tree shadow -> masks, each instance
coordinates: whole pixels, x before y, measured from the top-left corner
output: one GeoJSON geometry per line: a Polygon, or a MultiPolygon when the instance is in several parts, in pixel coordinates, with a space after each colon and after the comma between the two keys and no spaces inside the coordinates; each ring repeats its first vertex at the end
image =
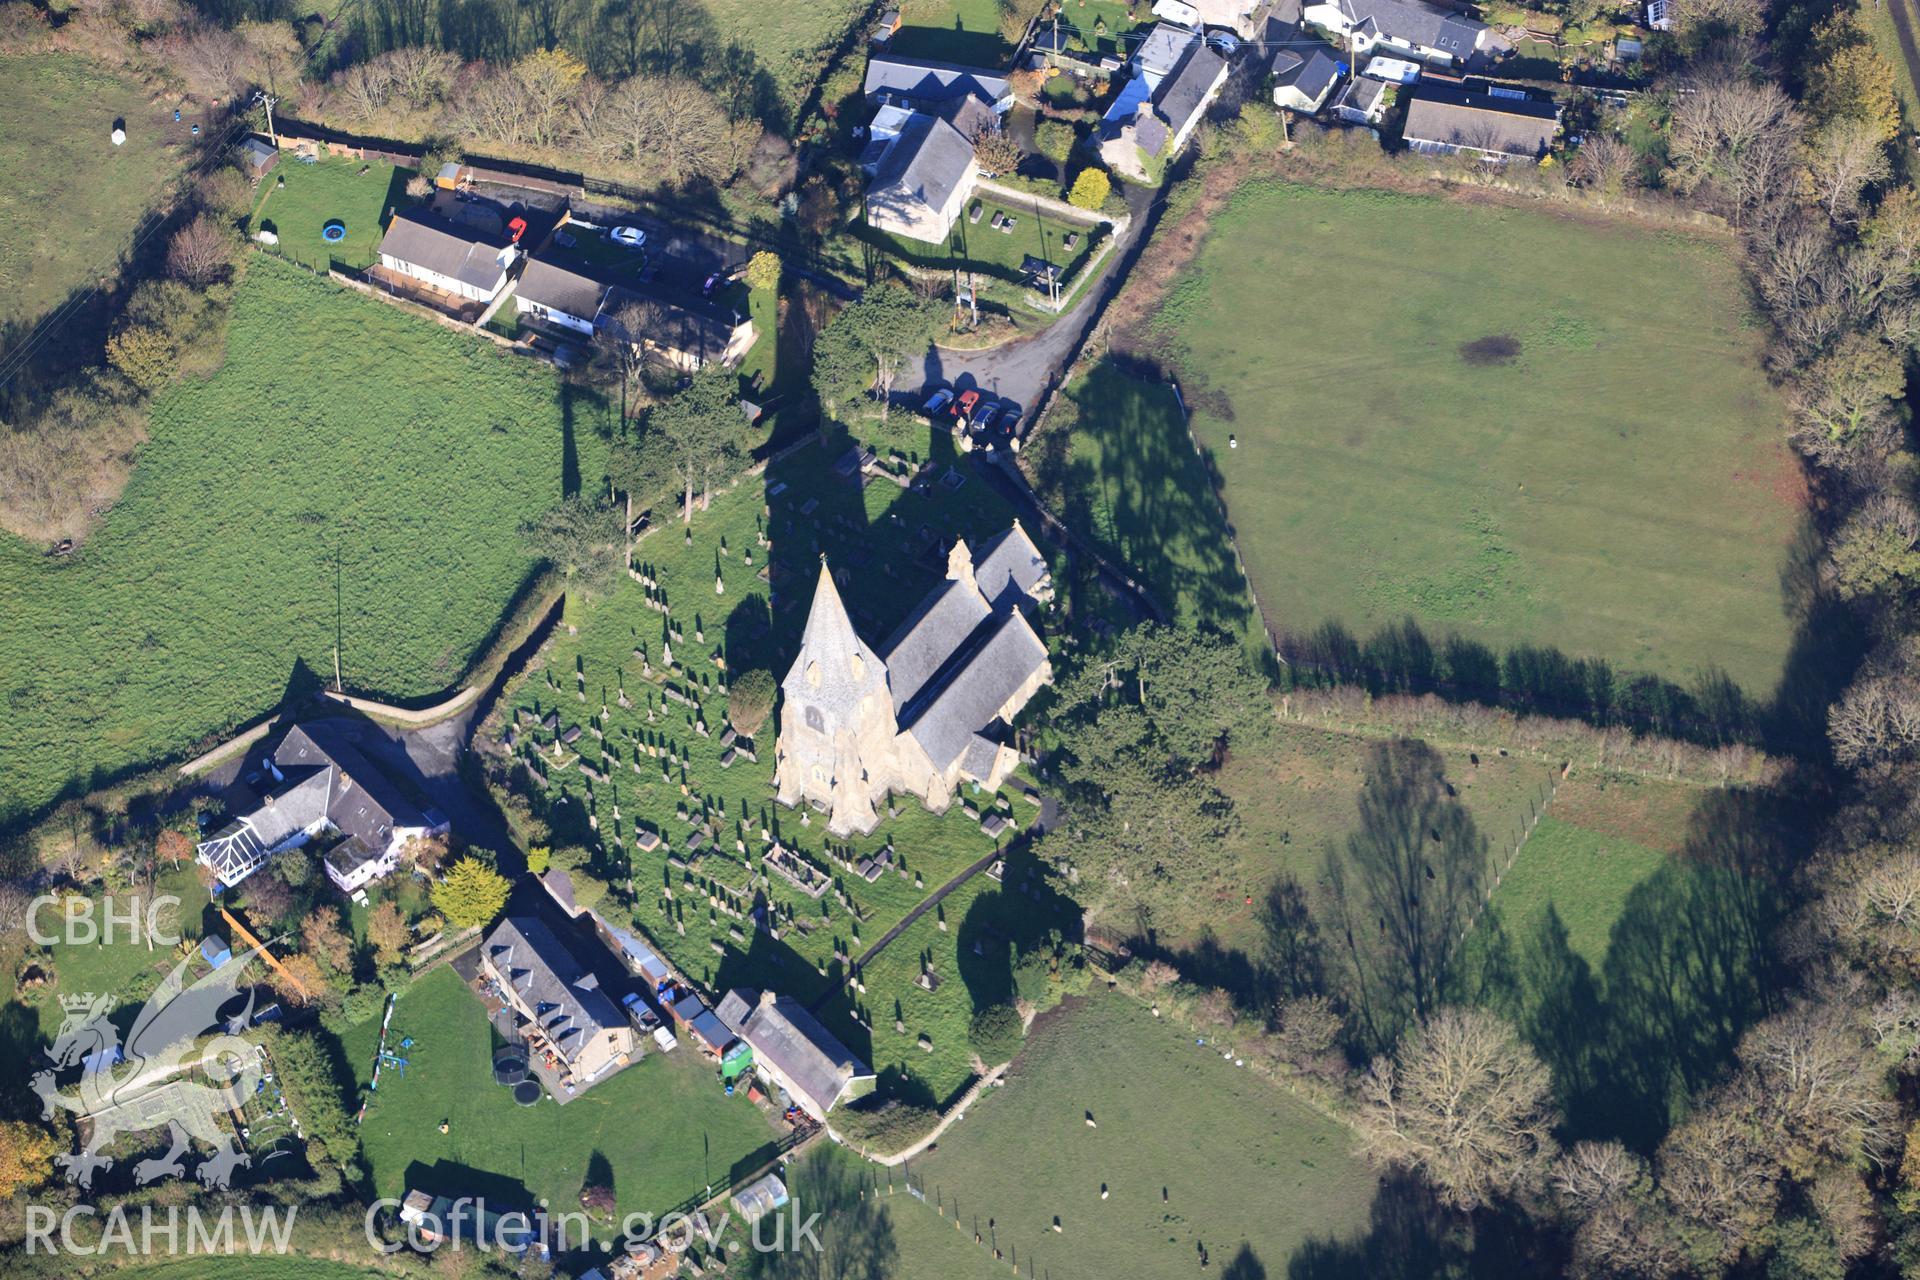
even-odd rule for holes
{"type": "Polygon", "coordinates": [[[1497,1210],[1470,1219],[1440,1205],[1429,1189],[1410,1173],[1391,1172],[1382,1178],[1373,1198],[1366,1233],[1351,1240],[1315,1239],[1304,1243],[1287,1262],[1287,1280],[1428,1280],[1435,1277],[1472,1277],[1495,1280],[1559,1274],[1564,1260],[1562,1243],[1518,1211],[1497,1210]]]}
{"type": "Polygon", "coordinates": [[[811,1246],[764,1250],[747,1248],[736,1254],[745,1275],[762,1280],[815,1280],[824,1275],[841,1280],[886,1280],[900,1272],[899,1249],[888,1204],[879,1196],[868,1193],[868,1176],[863,1167],[836,1147],[821,1143],[786,1169],[784,1176],[799,1222],[819,1214],[815,1230],[821,1242],[818,1253],[811,1246]]]}

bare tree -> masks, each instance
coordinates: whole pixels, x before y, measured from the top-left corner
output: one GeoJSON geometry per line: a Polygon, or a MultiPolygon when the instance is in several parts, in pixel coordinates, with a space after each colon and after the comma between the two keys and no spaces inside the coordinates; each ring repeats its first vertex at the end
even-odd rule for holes
{"type": "Polygon", "coordinates": [[[595,118],[593,134],[594,148],[603,158],[654,172],[672,183],[695,177],[721,177],[727,171],[727,123],[725,114],[711,94],[692,79],[676,75],[660,76],[633,76],[615,86],[595,118]]]}
{"type": "Polygon", "coordinates": [[[1438,1012],[1422,1027],[1414,1029],[1392,1059],[1377,1058],[1359,1086],[1363,1104],[1355,1118],[1363,1149],[1374,1161],[1416,1169],[1455,1207],[1470,1211],[1504,1199],[1527,1198],[1542,1189],[1556,1149],[1551,1130],[1556,1122],[1549,1071],[1504,1020],[1483,1009],[1449,1007],[1438,1012]]]}
{"type": "Polygon", "coordinates": [[[233,235],[221,221],[208,214],[200,214],[173,235],[168,245],[167,266],[169,274],[193,287],[204,288],[221,280],[230,272],[238,253],[238,246],[233,235]]]}
{"type": "Polygon", "coordinates": [[[1826,124],[1812,134],[1807,145],[1807,170],[1813,190],[1834,222],[1853,222],[1859,213],[1862,193],[1868,187],[1885,181],[1892,171],[1883,136],[1875,126],[1847,116],[1826,124]]]}
{"type": "Polygon", "coordinates": [[[1737,223],[1749,211],[1789,193],[1802,124],[1785,92],[1772,83],[1752,81],[1736,71],[1721,67],[1687,84],[1675,103],[1669,140],[1670,182],[1683,193],[1704,189],[1718,193],[1737,223]]]}
{"type": "Polygon", "coordinates": [[[1905,672],[1866,674],[1856,679],[1829,711],[1828,734],[1837,760],[1844,765],[1851,766],[1909,758],[1920,745],[1920,681],[1905,672]]]}
{"type": "Polygon", "coordinates": [[[1633,183],[1638,160],[1632,149],[1624,143],[1608,135],[1590,136],[1582,142],[1572,162],[1572,176],[1580,186],[1605,195],[1616,196],[1633,183]]]}
{"type": "Polygon", "coordinates": [[[1553,1166],[1551,1183],[1557,1198],[1584,1219],[1625,1195],[1650,1175],[1647,1162],[1620,1143],[1582,1141],[1563,1153],[1553,1166]]]}
{"type": "Polygon", "coordinates": [[[1719,1258],[1729,1261],[1739,1256],[1773,1220],[1778,1194],[1779,1167],[1765,1147],[1750,1112],[1740,1105],[1738,1098],[1725,1093],[1709,1098],[1675,1128],[1663,1144],[1655,1162],[1661,1185],[1675,1213],[1717,1242],[1719,1258]]]}
{"type": "Polygon", "coordinates": [[[1877,1061],[1862,1024],[1850,1006],[1830,1000],[1805,1001],[1757,1025],[1743,1040],[1737,1053],[1748,1075],[1744,1090],[1748,1104],[1764,1119],[1758,1130],[1787,1174],[1805,1181],[1829,1166],[1853,1167],[1883,1161],[1896,1142],[1898,1113],[1887,1093],[1884,1065],[1877,1061]]]}
{"type": "Polygon", "coordinates": [[[1828,556],[1822,566],[1822,581],[1844,599],[1854,599],[1904,590],[1920,573],[1920,513],[1905,497],[1883,491],[1868,498],[1830,538],[1828,556]]]}

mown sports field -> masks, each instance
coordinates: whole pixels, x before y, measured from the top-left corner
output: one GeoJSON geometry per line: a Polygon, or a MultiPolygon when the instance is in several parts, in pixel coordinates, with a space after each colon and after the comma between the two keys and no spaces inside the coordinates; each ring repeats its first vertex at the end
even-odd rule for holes
{"type": "Polygon", "coordinates": [[[1437,647],[1451,634],[1492,647],[1539,646],[1688,685],[1720,669],[1754,700],[1772,695],[1794,630],[1782,572],[1803,522],[1800,468],[1782,443],[1783,407],[1758,365],[1764,330],[1747,303],[1734,254],[1724,240],[1433,198],[1262,183],[1243,189],[1216,220],[1195,266],[1156,319],[1194,410],[1194,428],[1222,478],[1230,520],[1269,626],[1296,637],[1332,623],[1361,638],[1410,617],[1437,647]]]}

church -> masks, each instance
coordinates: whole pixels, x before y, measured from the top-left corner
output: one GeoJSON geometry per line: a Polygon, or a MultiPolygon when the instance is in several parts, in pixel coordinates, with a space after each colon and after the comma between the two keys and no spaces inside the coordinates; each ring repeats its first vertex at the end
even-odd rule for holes
{"type": "Polygon", "coordinates": [[[960,540],[950,552],[947,575],[877,652],[857,635],[824,558],[798,656],[783,681],[775,779],[778,800],[789,807],[808,803],[829,812],[829,832],[841,836],[872,831],[891,791],[915,795],[937,813],[945,810],[964,781],[996,789],[1017,763],[1017,753],[1003,741],[1005,727],[1052,675],[1046,647],[1025,613],[1052,598],[1051,578],[1043,556],[1017,521],[975,554],[960,540]]]}

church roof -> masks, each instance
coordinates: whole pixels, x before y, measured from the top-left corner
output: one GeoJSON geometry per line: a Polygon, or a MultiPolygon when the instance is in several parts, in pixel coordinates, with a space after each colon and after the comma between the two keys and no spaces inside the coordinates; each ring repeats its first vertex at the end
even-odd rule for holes
{"type": "Polygon", "coordinates": [[[884,686],[887,670],[873,650],[857,635],[824,559],[797,658],[782,684],[785,689],[832,714],[851,714],[865,695],[884,686]]]}
{"type": "Polygon", "coordinates": [[[978,730],[992,722],[1009,699],[1048,661],[1047,649],[1021,612],[1011,610],[977,629],[899,716],[902,727],[915,738],[936,768],[944,770],[966,751],[978,730]]]}
{"type": "Polygon", "coordinates": [[[896,715],[900,714],[947,660],[992,613],[988,603],[973,581],[949,579],[934,590],[888,641],[887,667],[896,715]]]}
{"type": "Polygon", "coordinates": [[[996,607],[1020,602],[1007,598],[1010,587],[1028,598],[1035,598],[1039,584],[1049,576],[1047,562],[1017,519],[1007,530],[991,539],[975,559],[975,574],[980,592],[996,607]]]}

